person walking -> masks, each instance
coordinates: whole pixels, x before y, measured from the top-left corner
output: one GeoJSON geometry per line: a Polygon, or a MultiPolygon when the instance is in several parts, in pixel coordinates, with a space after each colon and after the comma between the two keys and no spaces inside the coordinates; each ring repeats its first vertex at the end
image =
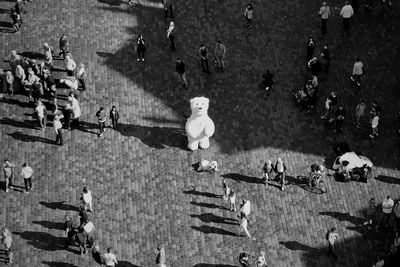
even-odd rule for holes
{"type": "Polygon", "coordinates": [[[332,91],[330,95],[327,98],[325,102],[325,107],[326,111],[325,114],[320,117],[322,119],[326,119],[330,122],[332,122],[335,120],[332,118],[332,114],[333,114],[335,110],[334,110],[337,104],[337,99],[336,92],[334,91],[332,91]]]}
{"type": "Polygon", "coordinates": [[[184,86],[188,86],[188,83],[186,78],[186,74],[185,65],[183,61],[179,58],[177,58],[176,65],[176,71],[178,75],[182,81],[184,86]]]}
{"type": "Polygon", "coordinates": [[[19,33],[22,25],[22,22],[21,15],[17,13],[15,9],[11,9],[10,15],[10,19],[11,18],[14,31],[14,35],[15,34],[19,33]]]}
{"type": "Polygon", "coordinates": [[[373,267],[383,267],[385,266],[385,262],[382,256],[380,255],[378,255],[376,260],[374,264],[373,263],[373,267]]]}
{"type": "Polygon", "coordinates": [[[248,230],[248,224],[249,220],[248,220],[246,215],[244,214],[246,213],[241,212],[239,218],[240,221],[239,226],[239,231],[237,235],[240,236],[241,236],[241,232],[244,231],[246,235],[250,238],[254,240],[257,240],[251,236],[248,230]]]}
{"type": "Polygon", "coordinates": [[[14,260],[12,248],[12,235],[10,231],[6,228],[5,227],[2,231],[1,236],[1,244],[2,242],[5,248],[7,259],[7,264],[11,264],[14,263],[14,260]]]}
{"type": "Polygon", "coordinates": [[[383,200],[382,205],[382,214],[378,224],[377,224],[376,228],[377,230],[380,226],[384,225],[384,229],[388,227],[392,211],[394,206],[394,202],[389,195],[383,200]]]}
{"type": "Polygon", "coordinates": [[[267,267],[266,259],[266,255],[265,251],[261,251],[260,254],[255,262],[255,267],[267,267]]]}
{"type": "Polygon", "coordinates": [[[29,166],[27,162],[24,162],[22,166],[21,175],[24,180],[25,188],[25,193],[28,194],[29,194],[29,190],[33,190],[32,178],[33,174],[33,169],[29,166]]]}
{"type": "Polygon", "coordinates": [[[313,57],[314,52],[315,48],[315,41],[313,37],[311,36],[310,36],[307,42],[307,62],[309,62],[313,57]]]}
{"type": "Polygon", "coordinates": [[[320,17],[321,21],[321,34],[323,35],[327,32],[327,28],[328,18],[329,18],[331,14],[330,11],[330,7],[328,6],[326,1],[325,0],[322,4],[318,13],[320,17]]]}
{"type": "Polygon", "coordinates": [[[172,52],[176,51],[175,40],[175,25],[173,21],[171,21],[169,27],[167,31],[167,38],[169,38],[170,42],[170,48],[172,52]]]}
{"type": "Polygon", "coordinates": [[[379,119],[379,115],[376,113],[373,117],[371,121],[371,123],[372,133],[368,136],[373,139],[375,139],[373,138],[378,137],[378,131],[379,119]]]}
{"type": "Polygon", "coordinates": [[[85,209],[90,212],[93,212],[92,195],[91,191],[86,187],[83,188],[83,193],[81,195],[81,199],[85,209]]]}
{"type": "Polygon", "coordinates": [[[365,115],[366,105],[364,100],[360,100],[362,101],[357,105],[356,110],[356,126],[357,128],[361,128],[362,126],[361,120],[365,115]]]}
{"type": "Polygon", "coordinates": [[[343,130],[342,127],[345,117],[345,111],[343,107],[343,105],[340,105],[337,110],[336,110],[334,114],[335,116],[334,132],[342,131],[343,130]]]}
{"type": "Polygon", "coordinates": [[[51,100],[53,100],[53,105],[54,103],[55,108],[57,108],[57,98],[56,81],[54,77],[50,72],[51,71],[45,71],[43,75],[44,79],[43,82],[43,86],[46,91],[50,97],[51,100]]]}
{"type": "Polygon", "coordinates": [[[55,139],[56,144],[60,145],[61,147],[63,144],[62,126],[61,119],[64,118],[63,114],[60,110],[56,110],[54,113],[54,117],[53,122],[54,130],[56,134],[56,141],[55,139]]]}
{"type": "Polygon", "coordinates": [[[144,35],[139,35],[137,39],[137,45],[136,49],[138,58],[137,57],[137,61],[138,61],[142,60],[140,61],[144,62],[145,58],[144,60],[146,49],[145,42],[143,36],[144,35]]]}
{"type": "Polygon", "coordinates": [[[75,128],[79,128],[79,118],[81,115],[81,110],[78,101],[73,94],[68,97],[68,101],[70,102],[72,109],[72,121],[71,126],[73,126],[75,128]]]}
{"type": "Polygon", "coordinates": [[[114,130],[118,130],[118,126],[119,114],[118,109],[117,111],[116,106],[112,106],[112,108],[111,108],[109,116],[112,123],[112,127],[114,130]]]}
{"type": "Polygon", "coordinates": [[[249,28],[250,27],[252,26],[253,9],[253,7],[251,3],[248,3],[244,11],[244,16],[246,21],[245,26],[249,28]]]}
{"type": "Polygon", "coordinates": [[[246,218],[247,217],[250,215],[251,209],[251,202],[249,200],[243,199],[242,200],[242,204],[240,206],[240,212],[245,214],[246,218]]]}
{"type": "Polygon", "coordinates": [[[208,62],[208,50],[204,44],[201,44],[200,48],[199,49],[199,54],[202,67],[204,73],[210,74],[208,62]]]}
{"type": "Polygon", "coordinates": [[[156,261],[157,266],[162,267],[166,267],[166,259],[165,250],[163,245],[159,245],[157,248],[156,261]]]}
{"type": "Polygon", "coordinates": [[[366,213],[367,220],[365,221],[363,225],[372,225],[373,223],[373,218],[376,212],[377,206],[376,202],[374,197],[372,197],[368,202],[368,207],[366,213]]]}
{"type": "Polygon", "coordinates": [[[236,194],[234,190],[232,189],[230,189],[228,194],[229,202],[229,209],[231,212],[235,212],[236,210],[236,194]]]}
{"type": "Polygon", "coordinates": [[[269,177],[274,170],[274,166],[273,168],[271,160],[267,160],[264,164],[262,170],[262,176],[264,180],[265,186],[267,186],[270,179],[270,177],[269,177]]]}
{"type": "Polygon", "coordinates": [[[35,109],[35,112],[37,116],[41,130],[44,131],[46,130],[47,116],[46,108],[44,104],[43,104],[41,100],[38,100],[37,105],[35,109]]]}
{"type": "Polygon", "coordinates": [[[214,53],[216,60],[216,69],[222,71],[220,72],[224,72],[225,68],[225,59],[227,50],[226,49],[225,45],[222,44],[220,40],[218,40],[215,47],[215,53],[214,53]]]}
{"type": "Polygon", "coordinates": [[[13,189],[12,180],[13,182],[15,166],[13,163],[11,163],[7,158],[4,162],[3,166],[3,170],[5,182],[5,192],[8,193],[9,191],[9,189],[13,189]]]}
{"type": "Polygon", "coordinates": [[[279,181],[280,179],[281,185],[281,190],[284,191],[285,181],[285,173],[287,169],[285,164],[281,158],[278,158],[278,159],[275,165],[274,169],[277,174],[279,181]]]}
{"type": "Polygon", "coordinates": [[[351,81],[355,83],[358,87],[361,85],[361,77],[364,73],[364,66],[362,61],[358,58],[356,58],[356,61],[353,66],[352,76],[350,77],[351,81]]]}
{"type": "Polygon", "coordinates": [[[95,116],[98,118],[99,130],[99,137],[101,137],[105,131],[106,115],[106,111],[105,113],[104,107],[100,107],[100,109],[96,112],[95,116]]]}
{"type": "Polygon", "coordinates": [[[64,116],[64,128],[68,130],[71,130],[71,120],[73,116],[73,112],[72,107],[70,102],[67,102],[65,107],[64,108],[63,112],[64,116]]]}
{"type": "Polygon", "coordinates": [[[330,229],[326,235],[326,239],[328,243],[328,255],[333,257],[336,258],[337,258],[337,254],[336,256],[334,246],[336,240],[338,237],[338,233],[336,232],[336,228],[332,228],[331,231],[330,229]]]}
{"type": "Polygon", "coordinates": [[[14,77],[11,71],[6,71],[6,91],[8,95],[13,95],[14,91],[14,77]]]}
{"type": "Polygon", "coordinates": [[[169,18],[173,19],[174,17],[174,9],[173,0],[162,0],[163,5],[165,14],[165,17],[166,19],[169,18]]]}
{"type": "Polygon", "coordinates": [[[340,12],[340,16],[342,17],[343,25],[343,30],[345,31],[349,31],[350,29],[350,22],[351,18],[354,14],[354,11],[352,7],[349,3],[349,1],[346,1],[344,6],[342,8],[340,12]]]}
{"type": "Polygon", "coordinates": [[[66,55],[69,51],[69,44],[67,38],[68,37],[64,34],[62,34],[59,41],[59,48],[60,50],[59,55],[63,57],[61,58],[65,58],[66,55]]]}
{"type": "Polygon", "coordinates": [[[82,90],[86,90],[86,85],[85,81],[86,77],[85,66],[83,63],[80,63],[78,66],[77,72],[76,73],[76,77],[81,85],[82,90]]]}
{"type": "Polygon", "coordinates": [[[106,266],[109,267],[115,267],[118,262],[116,258],[115,254],[113,254],[111,247],[107,248],[107,253],[104,254],[103,258],[106,266]]]}
{"type": "Polygon", "coordinates": [[[53,66],[53,59],[52,52],[53,54],[53,49],[48,43],[44,43],[43,47],[44,51],[44,62],[47,69],[52,70],[53,66]]]}
{"type": "Polygon", "coordinates": [[[321,56],[321,57],[324,62],[323,66],[326,73],[330,72],[329,71],[330,63],[330,54],[329,49],[327,44],[325,44],[322,51],[321,56]]]}

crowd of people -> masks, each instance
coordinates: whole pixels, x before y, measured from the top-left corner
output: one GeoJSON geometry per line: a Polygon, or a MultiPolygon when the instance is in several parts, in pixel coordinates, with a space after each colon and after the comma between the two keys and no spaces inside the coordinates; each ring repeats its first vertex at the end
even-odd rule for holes
{"type": "MultiPolygon", "coordinates": [[[[6,72],[7,94],[12,95],[16,91],[24,92],[33,101],[35,114],[40,130],[46,131],[49,113],[53,113],[53,124],[56,144],[63,145],[63,129],[70,130],[80,127],[81,110],[78,99],[87,88],[85,80],[87,75],[84,63],[77,64],[71,52],[71,47],[66,35],[62,34],[59,41],[59,52],[57,56],[52,46],[47,43],[43,44],[43,58],[34,59],[20,55],[15,50],[11,51],[10,62],[10,70],[6,72]],[[62,79],[55,79],[53,72],[55,68],[54,60],[61,60],[66,74],[62,79]],[[68,96],[63,106],[58,100],[57,90],[62,88],[68,89],[68,96]]],[[[92,192],[85,186],[81,195],[78,215],[79,223],[74,221],[76,216],[66,213],[64,222],[65,246],[78,246],[82,255],[89,253],[87,247],[92,248],[92,256],[100,265],[113,266],[119,263],[110,246],[102,255],[94,234],[96,229],[91,219],[94,213],[92,192]]],[[[318,76],[322,73],[329,73],[331,62],[328,44],[324,44],[321,52],[316,56],[316,40],[311,35],[307,41],[306,57],[307,77],[303,87],[294,93],[295,101],[308,112],[314,111],[320,94],[318,76]]],[[[369,201],[365,226],[374,225],[376,230],[389,228],[394,225],[395,237],[388,254],[389,258],[398,257],[400,244],[400,201],[395,205],[389,195],[382,203],[382,214],[376,218],[377,206],[373,198],[369,201]]],[[[334,125],[334,132],[341,132],[346,115],[343,104],[339,101],[334,90],[327,97],[324,103],[325,112],[319,117],[334,125]]],[[[287,168],[283,160],[279,157],[274,165],[271,160],[266,161],[262,169],[262,177],[266,186],[275,174],[278,179],[281,190],[285,189],[285,175],[287,168]]],[[[114,130],[118,130],[119,112],[114,104],[107,114],[106,109],[102,106],[95,114],[99,127],[99,137],[103,136],[106,128],[107,116],[111,121],[111,125],[114,130]]],[[[250,199],[242,199],[237,216],[239,226],[237,235],[241,237],[242,231],[248,238],[255,239],[248,230],[251,207],[250,199]]],[[[170,51],[176,51],[175,35],[176,31],[173,0],[162,0],[166,18],[170,19],[166,37],[170,40],[170,51]]],[[[227,50],[222,41],[218,40],[215,45],[213,61],[215,72],[224,72],[226,68],[225,61],[227,50]]],[[[347,34],[351,29],[351,20],[358,7],[358,1],[353,0],[351,5],[347,0],[340,12],[343,22],[343,29],[347,34]]],[[[378,125],[382,109],[375,100],[371,105],[370,113],[371,138],[378,138],[378,125]]],[[[24,7],[27,1],[18,0],[11,14],[15,34],[20,31],[22,24],[22,16],[25,12],[24,7]]],[[[360,58],[356,58],[351,73],[350,80],[356,88],[362,87],[362,78],[365,73],[364,65],[360,58]]],[[[228,185],[226,180],[222,178],[222,198],[229,203],[229,211],[236,212],[236,191],[228,185]]],[[[33,190],[33,170],[26,161],[21,167],[21,176],[24,181],[26,195],[33,190]]],[[[5,159],[3,170],[6,183],[6,192],[15,188],[13,182],[16,165],[5,159]]],[[[318,12],[321,20],[321,35],[328,33],[328,21],[331,15],[331,10],[327,2],[323,2],[318,12]]],[[[201,44],[198,51],[199,60],[204,73],[211,74],[209,63],[210,54],[206,44],[201,44]]],[[[355,108],[355,127],[363,128],[366,115],[367,105],[363,99],[355,108]]],[[[9,264],[13,262],[12,233],[4,227],[1,238],[6,250],[9,264]]],[[[140,34],[136,40],[137,62],[144,62],[147,50],[144,37],[140,34]]],[[[188,86],[185,62],[177,57],[175,70],[183,86],[188,86]]],[[[327,232],[328,254],[336,257],[334,245],[339,236],[336,227],[327,232]]],[[[245,6],[244,15],[245,27],[249,28],[253,26],[253,4],[249,3],[245,6]]],[[[263,89],[269,93],[274,83],[271,70],[266,70],[262,77],[263,89]]],[[[165,248],[161,245],[157,248],[156,265],[166,267],[165,248]]],[[[197,171],[218,171],[218,165],[215,161],[209,162],[203,161],[197,171]]],[[[258,267],[267,267],[266,253],[262,250],[254,264],[258,267]]],[[[249,266],[249,253],[242,251],[239,256],[240,266],[249,266]]],[[[323,166],[315,165],[312,171],[319,175],[324,171],[323,166]]],[[[384,257],[379,256],[375,266],[383,266],[384,257]]],[[[368,1],[367,6],[372,8],[372,2],[368,1]]],[[[390,1],[382,1],[391,6],[390,1]]],[[[128,0],[128,5],[135,2],[128,0]]]]}

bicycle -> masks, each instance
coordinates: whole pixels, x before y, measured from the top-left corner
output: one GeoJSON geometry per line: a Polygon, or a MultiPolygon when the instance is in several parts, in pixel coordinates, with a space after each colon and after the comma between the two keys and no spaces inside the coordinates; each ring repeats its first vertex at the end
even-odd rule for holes
{"type": "Polygon", "coordinates": [[[316,190],[320,193],[326,193],[327,191],[327,187],[324,181],[323,180],[323,176],[325,175],[319,175],[312,173],[311,172],[309,176],[297,176],[297,180],[301,181],[302,183],[307,185],[311,192],[312,191],[316,190]]]}

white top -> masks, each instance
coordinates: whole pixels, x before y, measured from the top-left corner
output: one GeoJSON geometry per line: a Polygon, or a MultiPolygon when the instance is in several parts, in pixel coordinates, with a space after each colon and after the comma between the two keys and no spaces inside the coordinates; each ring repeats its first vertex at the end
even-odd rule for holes
{"type": "Polygon", "coordinates": [[[387,199],[387,198],[383,201],[382,205],[382,209],[385,214],[390,214],[392,211],[394,205],[394,201],[391,198],[387,199]]]}
{"type": "Polygon", "coordinates": [[[338,233],[331,232],[328,237],[328,241],[330,244],[334,244],[334,243],[338,236],[338,233]]]}
{"type": "Polygon", "coordinates": [[[354,11],[351,5],[346,5],[341,9],[340,16],[342,16],[344,18],[350,18],[354,15],[354,11]]]}
{"type": "Polygon", "coordinates": [[[114,266],[118,263],[116,257],[113,253],[109,252],[111,253],[105,253],[104,256],[104,261],[107,267],[108,266],[114,266]]]}
{"type": "Polygon", "coordinates": [[[81,115],[81,110],[79,106],[78,100],[74,97],[71,97],[72,101],[71,99],[72,104],[73,116],[74,119],[79,118],[81,115]]]}
{"type": "Polygon", "coordinates": [[[57,131],[62,128],[62,125],[60,119],[58,118],[59,119],[54,119],[53,124],[55,132],[59,132],[57,131]]]}
{"type": "Polygon", "coordinates": [[[84,193],[82,194],[83,202],[86,203],[91,203],[92,201],[92,197],[91,192],[92,191],[88,190],[88,193],[84,193]]]}
{"type": "Polygon", "coordinates": [[[322,6],[319,11],[319,15],[321,16],[321,19],[328,19],[328,18],[330,15],[330,10],[329,6],[322,6]]]}
{"type": "Polygon", "coordinates": [[[21,176],[26,179],[31,178],[31,177],[33,173],[33,171],[31,167],[29,166],[25,166],[27,167],[23,167],[21,171],[21,176]]]}
{"type": "Polygon", "coordinates": [[[373,120],[372,118],[371,124],[372,128],[376,128],[378,126],[379,122],[379,117],[378,116],[374,116],[373,120]]]}
{"type": "Polygon", "coordinates": [[[242,207],[241,210],[246,216],[249,216],[251,209],[250,211],[250,206],[251,204],[249,200],[247,200],[242,207]]]}
{"type": "Polygon", "coordinates": [[[95,230],[95,228],[92,222],[90,220],[88,223],[87,222],[83,228],[86,233],[90,233],[95,230]]]}
{"type": "Polygon", "coordinates": [[[360,61],[356,62],[355,61],[353,68],[353,73],[351,74],[356,75],[362,75],[363,73],[363,63],[360,61]]]}
{"type": "Polygon", "coordinates": [[[43,104],[39,104],[35,109],[36,112],[39,118],[43,118],[44,117],[44,113],[45,107],[43,104]]]}

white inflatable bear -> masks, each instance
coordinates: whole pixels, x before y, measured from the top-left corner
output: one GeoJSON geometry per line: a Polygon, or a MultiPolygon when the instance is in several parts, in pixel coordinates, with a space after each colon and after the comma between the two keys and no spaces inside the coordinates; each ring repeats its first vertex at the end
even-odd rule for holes
{"type": "Polygon", "coordinates": [[[186,123],[185,128],[188,138],[188,148],[193,151],[199,148],[206,149],[210,146],[209,139],[214,133],[215,129],[214,123],[208,115],[207,113],[209,105],[209,99],[205,97],[196,97],[190,100],[190,104],[192,113],[188,119],[186,123]]]}

